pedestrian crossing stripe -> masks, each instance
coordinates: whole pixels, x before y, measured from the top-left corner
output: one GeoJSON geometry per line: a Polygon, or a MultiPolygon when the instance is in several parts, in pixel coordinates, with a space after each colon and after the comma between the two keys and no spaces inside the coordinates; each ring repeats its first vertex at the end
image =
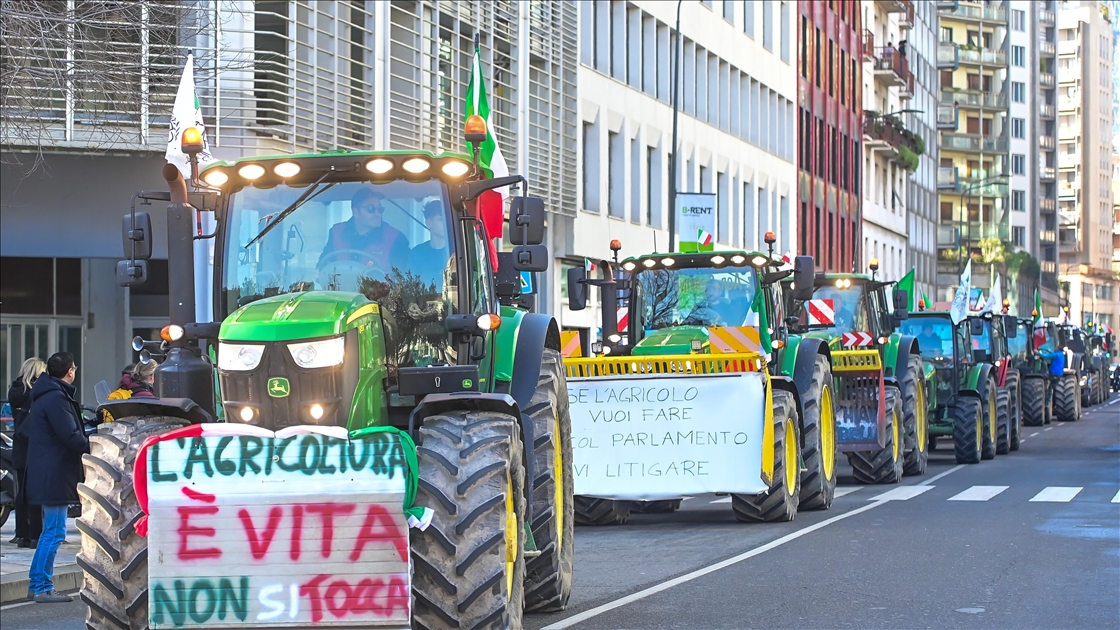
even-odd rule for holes
{"type": "Polygon", "coordinates": [[[1032,498],[1028,501],[1033,502],[1070,502],[1083,488],[1081,487],[1046,487],[1032,498]]]}
{"type": "Polygon", "coordinates": [[[748,326],[729,327],[714,327],[708,329],[710,347],[712,354],[735,353],[759,353],[761,349],[759,332],[756,328],[748,326]]]}
{"type": "Polygon", "coordinates": [[[949,498],[948,501],[987,501],[1007,490],[1009,486],[981,486],[977,485],[972,487],[949,498]]]}

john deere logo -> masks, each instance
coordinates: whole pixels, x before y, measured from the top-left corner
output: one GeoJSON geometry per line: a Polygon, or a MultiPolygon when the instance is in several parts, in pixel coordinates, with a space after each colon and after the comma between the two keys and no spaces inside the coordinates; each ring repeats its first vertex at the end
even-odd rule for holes
{"type": "Polygon", "coordinates": [[[267,386],[269,395],[273,397],[287,397],[290,392],[290,384],[287,378],[280,377],[276,377],[268,379],[267,386]]]}
{"type": "Polygon", "coordinates": [[[469,389],[474,386],[473,385],[473,381],[470,379],[463,379],[462,382],[462,387],[465,389],[469,389]]]}

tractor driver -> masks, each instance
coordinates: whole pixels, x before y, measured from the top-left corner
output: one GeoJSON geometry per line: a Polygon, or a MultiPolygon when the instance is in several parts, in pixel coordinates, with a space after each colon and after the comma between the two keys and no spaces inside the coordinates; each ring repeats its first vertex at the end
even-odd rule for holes
{"type": "Polygon", "coordinates": [[[916,337],[921,351],[931,353],[935,352],[942,353],[943,340],[934,331],[933,327],[930,323],[926,323],[923,328],[922,332],[916,337]]]}
{"type": "Polygon", "coordinates": [[[712,318],[711,324],[730,325],[738,325],[742,324],[745,314],[734,301],[725,295],[723,282],[712,278],[707,284],[705,290],[705,299],[696,309],[709,309],[716,317],[712,318]]]}
{"type": "Polygon", "coordinates": [[[412,271],[421,277],[425,284],[435,284],[438,290],[442,285],[443,276],[449,261],[449,252],[446,214],[443,202],[437,200],[428,202],[423,208],[424,222],[430,234],[429,240],[414,247],[411,251],[410,258],[412,271]]]}
{"type": "Polygon", "coordinates": [[[403,268],[408,264],[410,248],[407,239],[400,231],[384,222],[383,194],[364,186],[351,199],[352,216],[349,220],[335,224],[329,231],[326,244],[317,264],[318,270],[336,261],[351,261],[387,272],[394,267],[403,268]]]}

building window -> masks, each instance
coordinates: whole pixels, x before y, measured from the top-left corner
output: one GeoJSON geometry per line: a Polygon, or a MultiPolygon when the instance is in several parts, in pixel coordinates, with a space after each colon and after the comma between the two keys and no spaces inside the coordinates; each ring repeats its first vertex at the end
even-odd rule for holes
{"type": "MultiPolygon", "coordinates": [[[[631,209],[631,221],[636,224],[641,224],[642,216],[643,191],[641,178],[642,152],[642,143],[638,137],[631,140],[630,178],[631,184],[631,197],[630,201],[631,209]]],[[[648,193],[644,201],[648,204],[648,193]]]]}
{"type": "Polygon", "coordinates": [[[1022,248],[1025,247],[1025,238],[1026,228],[1021,226],[1012,226],[1012,241],[1014,246],[1022,248]]]}
{"type": "Polygon", "coordinates": [[[782,61],[788,64],[790,61],[790,39],[787,35],[789,29],[790,11],[790,2],[781,2],[780,7],[780,12],[779,35],[781,39],[780,48],[780,54],[782,61]]]}
{"type": "Polygon", "coordinates": [[[940,32],[940,41],[944,42],[949,43],[953,42],[953,29],[948,27],[941,27],[940,32]]]}
{"type": "Polygon", "coordinates": [[[1012,210],[1017,211],[1026,211],[1025,195],[1025,191],[1013,190],[1012,193],[1012,210]]]}
{"type": "Polygon", "coordinates": [[[1012,118],[1012,126],[1011,124],[1012,138],[1021,139],[1025,138],[1025,120],[1021,118],[1012,118]]]}
{"type": "Polygon", "coordinates": [[[599,212],[599,182],[598,175],[600,171],[599,164],[599,155],[596,128],[595,124],[584,122],[583,128],[583,208],[588,211],[599,212]]]}
{"type": "Polygon", "coordinates": [[[1025,84],[1022,82],[1017,82],[1013,81],[1011,85],[1012,89],[1012,101],[1018,103],[1025,103],[1025,84]]]}
{"type": "Polygon", "coordinates": [[[1011,12],[1011,22],[1013,30],[1021,32],[1025,31],[1025,10],[1017,10],[1013,9],[1011,12]]]}
{"type": "Polygon", "coordinates": [[[744,33],[749,37],[754,38],[754,33],[755,13],[757,5],[754,0],[744,0],[743,5],[744,12],[743,27],[744,33]]]}
{"type": "Polygon", "coordinates": [[[763,18],[762,33],[763,45],[766,50],[773,51],[774,28],[773,25],[773,6],[772,2],[763,2],[762,7],[763,18]]]}
{"type": "Polygon", "coordinates": [[[1012,175],[1025,175],[1025,156],[1021,154],[1012,154],[1012,175]]]}
{"type": "Polygon", "coordinates": [[[724,0],[722,9],[723,11],[723,18],[729,22],[734,23],[734,7],[733,3],[727,0],[724,0]]]}
{"type": "Polygon", "coordinates": [[[625,186],[624,182],[625,154],[624,139],[621,133],[608,132],[608,205],[608,215],[621,218],[625,217],[625,186]]]}
{"type": "Polygon", "coordinates": [[[1013,45],[1011,48],[1012,58],[1012,65],[1018,67],[1025,67],[1025,48],[1022,46],[1013,45]]]}

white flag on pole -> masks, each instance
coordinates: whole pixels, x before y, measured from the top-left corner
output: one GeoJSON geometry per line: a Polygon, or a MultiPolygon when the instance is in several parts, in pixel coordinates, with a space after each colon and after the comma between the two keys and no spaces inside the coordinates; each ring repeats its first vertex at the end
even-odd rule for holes
{"type": "Polygon", "coordinates": [[[987,302],[983,310],[997,315],[1002,309],[1002,299],[1001,279],[999,274],[997,274],[987,302]]]}
{"type": "Polygon", "coordinates": [[[177,167],[186,179],[191,177],[189,157],[182,152],[181,143],[183,131],[189,127],[197,127],[202,134],[203,142],[203,150],[197,157],[200,168],[215,159],[210,153],[199,102],[195,92],[193,72],[194,59],[193,53],[189,53],[177,92],[170,122],[169,139],[165,156],[167,161],[177,167]]]}
{"type": "Polygon", "coordinates": [[[968,313],[969,307],[971,288],[971,260],[969,260],[961,276],[961,281],[954,296],[950,312],[950,317],[954,324],[958,324],[966,318],[968,313]]]}

